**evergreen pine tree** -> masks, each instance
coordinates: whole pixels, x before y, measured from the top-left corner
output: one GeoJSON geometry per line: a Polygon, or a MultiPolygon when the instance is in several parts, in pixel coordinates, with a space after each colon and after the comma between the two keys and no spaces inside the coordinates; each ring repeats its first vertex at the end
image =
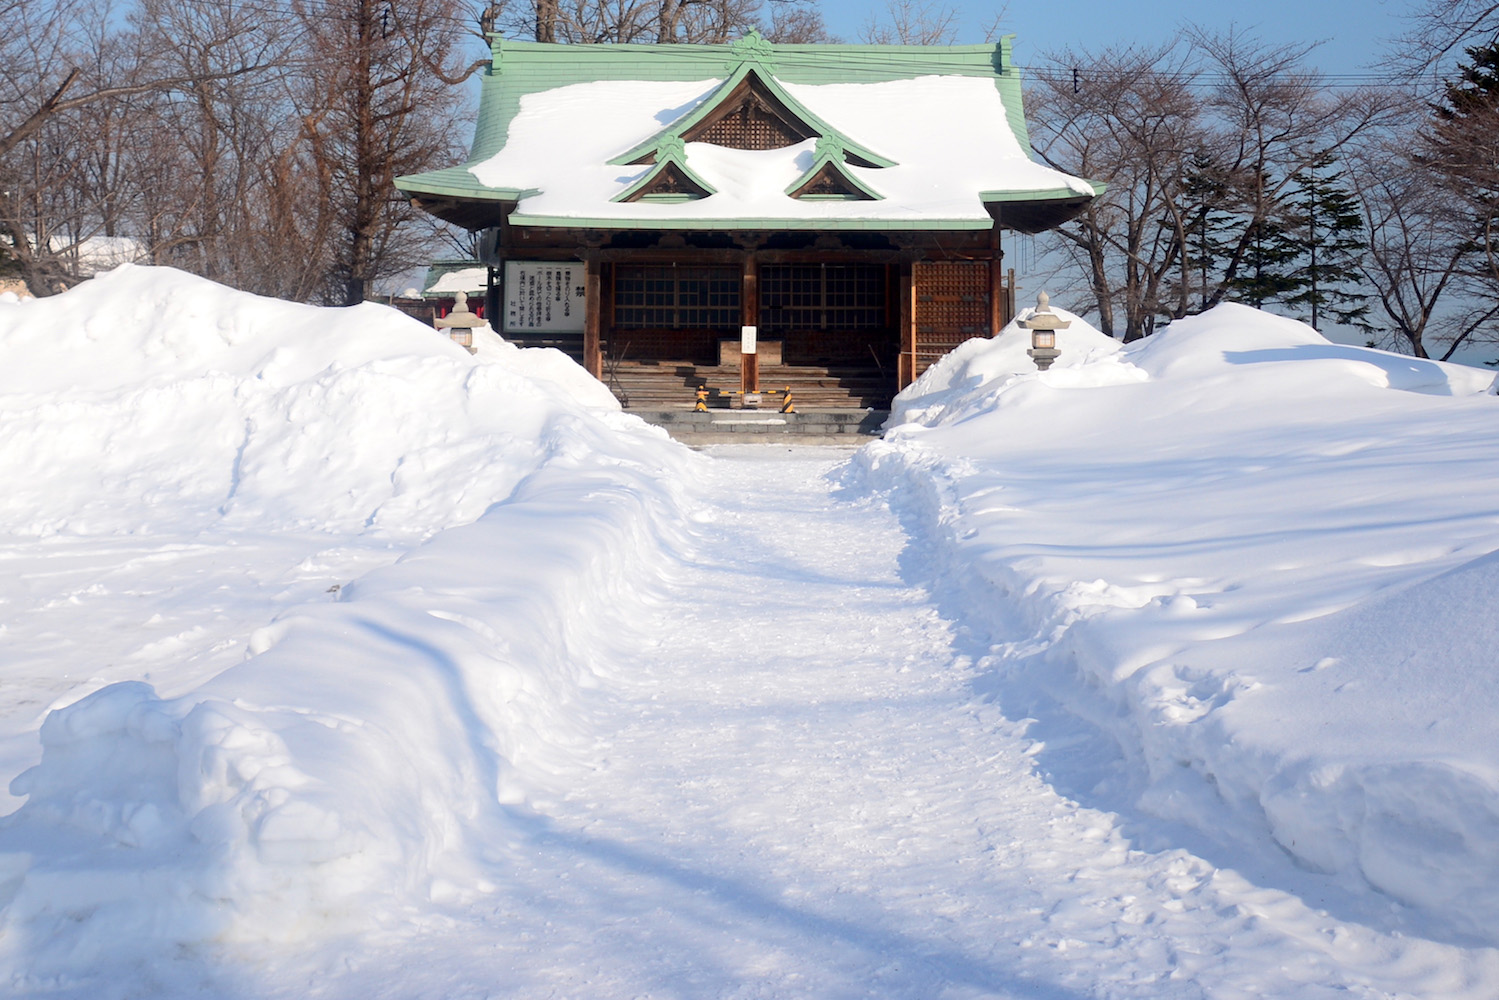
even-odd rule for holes
{"type": "Polygon", "coordinates": [[[1233,232],[1241,222],[1230,212],[1222,208],[1229,198],[1229,186],[1223,178],[1221,170],[1207,158],[1199,155],[1193,158],[1191,171],[1187,176],[1184,193],[1188,201],[1182,280],[1188,285],[1188,299],[1192,304],[1188,311],[1195,312],[1208,308],[1209,302],[1216,301],[1229,248],[1225,234],[1233,232]]]}
{"type": "Polygon", "coordinates": [[[1467,193],[1493,204],[1499,197],[1499,136],[1494,133],[1499,113],[1499,39],[1486,45],[1464,50],[1473,62],[1460,66],[1459,80],[1445,84],[1444,104],[1432,106],[1437,119],[1432,139],[1433,155],[1426,159],[1432,167],[1468,189],[1467,193]]]}
{"type": "Polygon", "coordinates": [[[1338,183],[1343,174],[1336,170],[1336,157],[1325,152],[1294,177],[1298,192],[1292,206],[1298,239],[1304,251],[1301,268],[1292,275],[1297,287],[1280,300],[1316,329],[1329,322],[1369,329],[1367,295],[1359,287],[1363,278],[1358,267],[1359,255],[1368,248],[1362,216],[1355,197],[1338,183]]]}
{"type": "Polygon", "coordinates": [[[1436,118],[1427,155],[1420,158],[1440,176],[1464,206],[1480,280],[1488,284],[1492,294],[1499,295],[1499,40],[1465,50],[1472,63],[1461,66],[1458,80],[1445,85],[1445,103],[1432,106],[1436,118]]]}
{"type": "Polygon", "coordinates": [[[1227,298],[1259,308],[1283,301],[1300,292],[1306,280],[1299,267],[1305,248],[1293,231],[1294,218],[1263,218],[1249,222],[1251,238],[1237,275],[1227,285],[1227,298]]]}

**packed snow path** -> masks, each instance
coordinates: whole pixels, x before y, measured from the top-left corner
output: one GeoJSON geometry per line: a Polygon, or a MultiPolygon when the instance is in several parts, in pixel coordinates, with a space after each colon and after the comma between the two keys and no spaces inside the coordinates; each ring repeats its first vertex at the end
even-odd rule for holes
{"type": "Polygon", "coordinates": [[[1473,974],[1444,947],[1393,939],[1336,919],[1177,848],[1154,854],[1133,849],[1112,815],[1077,806],[1037,777],[1023,725],[973,693],[967,638],[938,612],[923,585],[920,551],[880,499],[841,499],[827,474],[845,457],[835,451],[721,450],[705,485],[717,504],[639,628],[640,655],[605,666],[587,725],[599,741],[530,801],[532,834],[516,842],[484,926],[485,955],[452,956],[473,996],[542,997],[1359,997],[1463,995],[1473,974]]]}

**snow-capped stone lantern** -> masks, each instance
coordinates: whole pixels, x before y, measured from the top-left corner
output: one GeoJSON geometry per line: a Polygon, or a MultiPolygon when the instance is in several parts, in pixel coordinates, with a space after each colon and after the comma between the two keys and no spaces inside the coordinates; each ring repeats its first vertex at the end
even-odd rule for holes
{"type": "Polygon", "coordinates": [[[1027,353],[1032,357],[1040,371],[1046,371],[1061,353],[1056,347],[1056,331],[1070,327],[1070,322],[1062,319],[1049,309],[1049,295],[1043,290],[1037,295],[1037,306],[1027,320],[1017,320],[1017,325],[1032,332],[1032,347],[1027,353]]]}
{"type": "Polygon", "coordinates": [[[477,352],[473,344],[472,330],[485,325],[486,321],[479,317],[469,310],[467,302],[467,293],[460,290],[456,293],[454,305],[448,316],[436,319],[435,324],[437,328],[447,330],[451,339],[468,350],[472,354],[477,352]]]}

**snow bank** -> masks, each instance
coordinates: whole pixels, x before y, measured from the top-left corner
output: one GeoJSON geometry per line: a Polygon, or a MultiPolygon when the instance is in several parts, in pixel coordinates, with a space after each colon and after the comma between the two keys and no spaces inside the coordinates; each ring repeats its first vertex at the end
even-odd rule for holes
{"type": "Polygon", "coordinates": [[[886,438],[861,452],[857,469],[873,485],[888,488],[938,541],[937,570],[949,595],[1004,637],[990,664],[1007,707],[1037,719],[1038,759],[1084,797],[1122,795],[1150,812],[1247,844],[1275,844],[1302,865],[1414,906],[1442,932],[1499,940],[1499,692],[1490,681],[1499,623],[1499,524],[1492,501],[1499,476],[1499,409],[1490,372],[1331,344],[1303,325],[1238,306],[1226,306],[1119,349],[1085,326],[1059,333],[1060,367],[1039,374],[1023,353],[1022,330],[967,344],[899,397],[886,438]],[[1056,707],[1112,736],[1138,782],[1128,790],[1064,748],[1056,707]]]}
{"type": "Polygon", "coordinates": [[[156,525],[269,523],[308,530],[385,532],[406,538],[471,521],[537,464],[547,425],[559,418],[556,400],[622,426],[626,421],[605,389],[558,353],[538,362],[492,337],[477,360],[431,329],[378,304],[327,310],[236,293],[179,271],[126,266],[57,297],[0,304],[0,463],[9,484],[0,499],[0,534],[19,536],[148,532],[156,525]]]}
{"type": "Polygon", "coordinates": [[[0,307],[0,349],[16,361],[0,374],[0,410],[6,422],[0,470],[40,477],[6,499],[2,523],[10,533],[152,531],[185,518],[217,530],[378,532],[425,543],[321,603],[296,607],[248,639],[247,660],[177,698],[161,698],[147,682],[115,683],[49,715],[41,728],[42,760],[10,785],[27,803],[0,822],[0,948],[14,985],[49,989],[188,949],[271,940],[309,949],[325,938],[393,925],[404,912],[491,891],[480,872],[507,852],[534,768],[545,768],[579,741],[576,699],[590,686],[683,517],[693,455],[619,410],[605,392],[557,352],[518,351],[489,337],[474,358],[423,326],[376,306],[331,311],[254,299],[175,272],[131,268],[94,280],[56,299],[0,307]]]}

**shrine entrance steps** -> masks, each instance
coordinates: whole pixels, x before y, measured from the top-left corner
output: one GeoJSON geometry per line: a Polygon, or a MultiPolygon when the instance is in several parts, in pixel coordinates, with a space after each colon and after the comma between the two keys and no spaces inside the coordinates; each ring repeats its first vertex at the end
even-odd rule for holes
{"type": "Polygon", "coordinates": [[[760,370],[761,399],[759,405],[746,407],[739,391],[741,374],[737,366],[712,366],[681,362],[628,361],[605,367],[604,380],[627,410],[666,429],[673,437],[690,444],[740,443],[857,444],[880,433],[894,391],[893,378],[874,367],[764,365],[760,370]],[[699,389],[706,390],[707,412],[694,411],[699,389]],[[787,388],[791,393],[794,412],[780,413],[787,388]]]}
{"type": "MultiPolygon", "coordinates": [[[[613,365],[605,361],[604,379],[624,407],[633,411],[683,408],[692,409],[699,389],[708,389],[710,409],[739,408],[740,371],[737,366],[698,365],[688,362],[623,361],[613,365]]],[[[869,366],[761,365],[760,386],[766,393],[790,388],[796,409],[888,409],[894,390],[894,375],[869,366]]],[[[779,408],[781,395],[765,395],[761,408],[779,408]]]]}

